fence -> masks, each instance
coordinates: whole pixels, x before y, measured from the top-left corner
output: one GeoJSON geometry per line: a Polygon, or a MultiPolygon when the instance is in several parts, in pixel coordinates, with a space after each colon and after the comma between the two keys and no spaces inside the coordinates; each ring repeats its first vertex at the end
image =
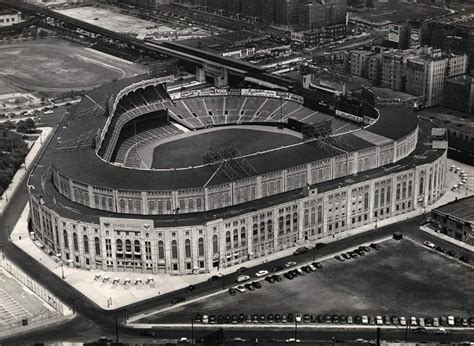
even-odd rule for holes
{"type": "Polygon", "coordinates": [[[0,253],[0,267],[4,268],[5,270],[21,283],[28,288],[39,297],[55,311],[48,310],[47,312],[36,314],[38,315],[25,314],[25,316],[15,316],[15,321],[2,321],[0,318],[0,330],[5,328],[10,329],[20,327],[25,325],[22,319],[27,319],[27,324],[29,325],[51,320],[54,319],[59,319],[66,315],[68,315],[72,313],[71,309],[34,280],[32,279],[13,263],[5,257],[3,253],[0,253]]]}

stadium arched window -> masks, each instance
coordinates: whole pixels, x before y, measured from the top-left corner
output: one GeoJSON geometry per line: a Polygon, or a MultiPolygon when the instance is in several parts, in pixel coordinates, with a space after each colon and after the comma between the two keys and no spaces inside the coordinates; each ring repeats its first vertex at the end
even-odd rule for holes
{"type": "Polygon", "coordinates": [[[238,234],[238,229],[234,229],[233,232],[233,246],[234,248],[238,248],[239,247],[238,234]]]}
{"type": "Polygon", "coordinates": [[[400,200],[401,194],[401,186],[399,182],[396,186],[396,199],[397,201],[400,200]]]}
{"type": "Polygon", "coordinates": [[[87,254],[89,254],[89,249],[88,236],[86,235],[84,235],[83,238],[84,252],[87,254]]]}
{"type": "Polygon", "coordinates": [[[246,231],[245,227],[242,227],[241,230],[241,246],[245,246],[246,244],[246,231]]]}
{"type": "Polygon", "coordinates": [[[317,223],[316,214],[316,208],[314,207],[312,207],[311,210],[310,226],[311,226],[317,223]]]}
{"type": "Polygon", "coordinates": [[[176,240],[173,240],[171,243],[171,251],[172,259],[177,259],[178,257],[178,253],[177,244],[176,240]]]}
{"type": "Polygon", "coordinates": [[[201,198],[197,198],[196,201],[196,207],[199,212],[202,208],[202,202],[201,198]]]}
{"type": "Polygon", "coordinates": [[[95,253],[98,257],[101,253],[100,239],[97,237],[96,236],[94,241],[95,243],[95,253]]]}
{"type": "Polygon", "coordinates": [[[411,179],[408,183],[408,197],[411,197],[413,192],[413,182],[411,179]]]}
{"type": "Polygon", "coordinates": [[[117,239],[116,244],[116,251],[118,252],[122,252],[123,250],[123,243],[121,239],[117,239]]]}
{"type": "Polygon", "coordinates": [[[155,208],[156,210],[155,206],[156,204],[154,200],[149,200],[148,203],[148,210],[150,214],[154,214],[155,212],[155,208]]]}
{"type": "Polygon", "coordinates": [[[285,222],[286,226],[286,233],[290,233],[291,231],[291,215],[289,214],[287,214],[285,220],[286,218],[285,222]]]}
{"type": "Polygon", "coordinates": [[[386,197],[386,201],[388,205],[391,201],[391,186],[387,186],[386,197]]]}
{"type": "Polygon", "coordinates": [[[385,188],[381,188],[380,193],[380,206],[384,206],[385,202],[384,204],[385,200],[385,188]]]}
{"type": "Polygon", "coordinates": [[[136,200],[135,203],[135,212],[140,214],[142,211],[142,205],[141,200],[136,200]]]}
{"type": "Polygon", "coordinates": [[[270,237],[273,232],[273,225],[272,220],[268,220],[267,223],[267,230],[269,237],[270,237]]]}
{"type": "Polygon", "coordinates": [[[322,207],[320,204],[318,207],[318,213],[317,222],[318,224],[322,222],[323,216],[322,207]]]}
{"type": "Polygon", "coordinates": [[[231,248],[231,233],[232,232],[228,231],[226,233],[226,250],[230,250],[231,248]]]}
{"type": "Polygon", "coordinates": [[[191,243],[189,239],[186,239],[185,242],[185,256],[186,258],[190,258],[191,256],[191,243]]]}
{"type": "Polygon", "coordinates": [[[164,247],[164,242],[160,240],[159,242],[158,240],[158,259],[163,259],[165,258],[164,247]]]}
{"type": "Polygon", "coordinates": [[[265,222],[262,221],[260,224],[260,240],[263,241],[264,241],[266,237],[265,234],[265,222]]]}
{"type": "Polygon", "coordinates": [[[131,252],[132,250],[132,245],[130,240],[126,240],[125,244],[125,248],[126,252],[131,252]]]}
{"type": "Polygon", "coordinates": [[[68,235],[66,230],[64,230],[63,233],[64,248],[67,249],[69,249],[68,239],[68,235]]]}
{"type": "Polygon", "coordinates": [[[253,224],[253,241],[254,243],[258,242],[258,226],[255,222],[255,224],[253,224]]]}
{"type": "Polygon", "coordinates": [[[139,242],[139,240],[135,240],[134,243],[134,251],[137,253],[141,252],[140,240],[139,242]]]}
{"type": "Polygon", "coordinates": [[[309,227],[309,211],[310,210],[306,209],[304,211],[304,228],[309,227]]]}
{"type": "Polygon", "coordinates": [[[375,190],[374,195],[374,208],[378,208],[379,198],[379,190],[375,190]]]}
{"type": "Polygon", "coordinates": [[[119,202],[120,210],[121,212],[125,212],[125,204],[126,204],[124,199],[120,199],[119,202]]]}
{"type": "Polygon", "coordinates": [[[364,197],[364,208],[366,211],[369,207],[369,193],[367,192],[365,192],[364,197]]]}
{"type": "Polygon", "coordinates": [[[407,188],[407,184],[405,180],[402,185],[402,199],[405,199],[406,198],[407,188]]]}
{"type": "Polygon", "coordinates": [[[218,247],[218,239],[217,235],[214,235],[213,238],[213,254],[217,254],[219,252],[218,247]]]}
{"type": "Polygon", "coordinates": [[[202,237],[198,239],[198,255],[199,257],[203,257],[204,255],[204,240],[202,237]]]}
{"type": "Polygon", "coordinates": [[[433,187],[434,189],[437,184],[437,174],[438,176],[437,171],[436,169],[434,172],[434,176],[433,187]]]}
{"type": "Polygon", "coordinates": [[[283,216],[280,216],[279,219],[279,235],[283,234],[284,230],[284,220],[283,216]]]}
{"type": "Polygon", "coordinates": [[[78,238],[76,233],[73,233],[73,241],[74,251],[78,251],[79,249],[78,242],[78,238]]]}
{"type": "Polygon", "coordinates": [[[422,195],[424,191],[424,179],[425,178],[421,177],[419,183],[419,194],[422,195]]]}

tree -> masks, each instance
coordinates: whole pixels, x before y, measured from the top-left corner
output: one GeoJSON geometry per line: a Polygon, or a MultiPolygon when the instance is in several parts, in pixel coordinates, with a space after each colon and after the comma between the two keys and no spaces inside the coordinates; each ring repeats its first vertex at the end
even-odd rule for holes
{"type": "Polygon", "coordinates": [[[29,118],[25,120],[25,125],[28,130],[29,133],[33,132],[33,131],[36,127],[35,122],[30,118],[29,118]]]}
{"type": "Polygon", "coordinates": [[[26,127],[26,122],[22,120],[21,120],[17,122],[16,127],[17,132],[22,133],[27,133],[29,130],[27,126],[26,127]]]}

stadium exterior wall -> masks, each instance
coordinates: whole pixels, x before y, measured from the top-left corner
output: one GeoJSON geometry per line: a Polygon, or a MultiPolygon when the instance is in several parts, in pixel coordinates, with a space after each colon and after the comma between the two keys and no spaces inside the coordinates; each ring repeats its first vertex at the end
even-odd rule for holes
{"type": "Polygon", "coordinates": [[[85,269],[96,269],[110,271],[130,271],[148,273],[188,274],[218,271],[220,267],[226,267],[238,265],[254,258],[262,258],[271,253],[308,242],[330,238],[338,234],[363,225],[418,209],[422,209],[438,200],[445,193],[446,151],[429,162],[394,173],[388,171],[371,179],[345,180],[344,186],[323,190],[302,188],[305,192],[301,197],[291,201],[257,209],[227,218],[217,218],[211,221],[194,223],[186,226],[162,227],[152,219],[141,219],[139,215],[126,215],[122,218],[100,217],[98,223],[90,223],[64,217],[54,208],[49,208],[33,194],[30,195],[32,222],[37,239],[44,243],[51,253],[60,253],[63,259],[70,259],[71,265],[85,269]]]}

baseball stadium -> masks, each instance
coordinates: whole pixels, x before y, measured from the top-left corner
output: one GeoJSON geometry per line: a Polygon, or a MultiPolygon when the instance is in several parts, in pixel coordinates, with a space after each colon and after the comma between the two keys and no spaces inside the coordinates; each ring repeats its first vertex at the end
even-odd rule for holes
{"type": "Polygon", "coordinates": [[[65,116],[29,178],[31,230],[35,237],[51,255],[59,255],[77,268],[181,275],[213,272],[289,248],[325,239],[364,225],[422,208],[435,202],[445,192],[446,148],[442,134],[427,120],[419,119],[410,108],[385,106],[367,107],[367,115],[359,116],[336,110],[332,114],[315,109],[308,100],[294,93],[273,90],[213,88],[173,91],[166,88],[172,77],[137,76],[130,79],[116,81],[92,90],[65,116]]]}

